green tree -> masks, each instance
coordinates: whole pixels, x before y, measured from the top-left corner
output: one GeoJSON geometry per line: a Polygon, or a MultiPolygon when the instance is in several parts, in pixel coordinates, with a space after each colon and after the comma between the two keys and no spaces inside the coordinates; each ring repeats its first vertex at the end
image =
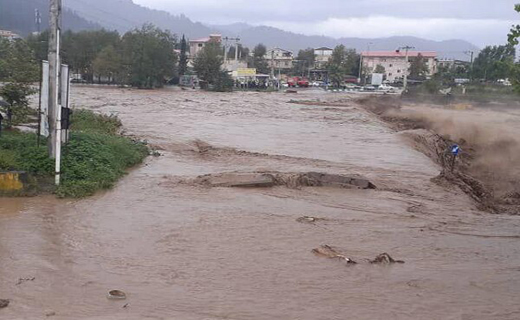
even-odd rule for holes
{"type": "Polygon", "coordinates": [[[185,75],[187,71],[188,64],[187,49],[187,42],[184,35],[183,36],[180,43],[180,48],[179,67],[179,75],[185,75]]]}
{"type": "Polygon", "coordinates": [[[386,70],[384,66],[380,64],[378,64],[375,69],[374,72],[374,73],[378,73],[385,74],[386,72],[386,70]]]}
{"type": "Polygon", "coordinates": [[[419,53],[417,56],[411,59],[409,70],[409,78],[415,80],[425,80],[428,73],[428,68],[426,59],[419,53]]]}
{"type": "Polygon", "coordinates": [[[29,35],[26,40],[28,45],[34,53],[35,60],[39,62],[43,60],[48,60],[48,43],[49,33],[47,30],[37,35],[29,35]]]}
{"type": "Polygon", "coordinates": [[[106,77],[111,83],[120,81],[120,77],[122,70],[122,63],[121,56],[111,44],[102,50],[96,57],[96,58],[93,62],[93,72],[99,77],[106,77]]]}
{"type": "Polygon", "coordinates": [[[232,78],[227,71],[223,70],[221,70],[218,74],[214,84],[214,90],[218,92],[228,92],[233,90],[234,82],[232,78]]]}
{"type": "Polygon", "coordinates": [[[13,123],[20,123],[26,120],[28,115],[31,114],[31,110],[29,106],[29,96],[35,92],[28,83],[13,82],[9,82],[0,88],[0,96],[7,102],[8,106],[3,109],[7,116],[7,123],[10,127],[13,123]]]}
{"type": "Polygon", "coordinates": [[[360,55],[358,55],[354,49],[346,49],[344,45],[339,45],[335,47],[327,65],[327,68],[329,79],[335,87],[340,87],[344,80],[347,75],[352,75],[357,77],[359,70],[359,63],[360,55]]]}
{"type": "MultiPolygon", "coordinates": [[[[508,35],[508,42],[513,46],[515,46],[519,44],[520,32],[520,25],[514,25],[511,29],[509,34],[508,35]]],[[[516,4],[514,8],[515,10],[516,11],[520,13],[520,4],[516,4]]]]}
{"type": "Polygon", "coordinates": [[[253,52],[252,67],[257,69],[257,73],[267,74],[271,71],[270,70],[267,60],[265,58],[266,53],[267,55],[267,50],[266,46],[262,44],[258,44],[253,50],[253,52]]]}
{"type": "Polygon", "coordinates": [[[30,112],[28,96],[35,92],[30,85],[39,80],[39,66],[34,57],[34,53],[24,40],[19,40],[9,41],[4,39],[0,39],[0,81],[5,83],[0,88],[0,95],[8,105],[2,109],[6,113],[8,125],[10,125],[14,122],[22,122],[30,112]]]}
{"type": "Polygon", "coordinates": [[[300,50],[298,53],[296,60],[297,60],[295,65],[294,66],[294,70],[293,72],[298,75],[304,75],[308,73],[310,69],[312,69],[314,66],[315,61],[316,57],[314,53],[314,49],[312,48],[306,48],[308,49],[300,50]]]}
{"type": "MultiPolygon", "coordinates": [[[[512,66],[510,74],[511,79],[516,92],[520,93],[520,64],[515,62],[512,66]]],[[[511,46],[516,46],[519,44],[520,32],[520,25],[516,25],[514,26],[513,26],[508,36],[508,41],[511,46]]],[[[520,13],[520,4],[516,4],[515,7],[515,11],[516,11],[520,13]]]]}
{"type": "Polygon", "coordinates": [[[126,83],[139,88],[153,88],[163,86],[165,82],[175,75],[175,70],[178,57],[174,51],[176,40],[174,36],[167,31],[164,31],[152,25],[146,25],[139,29],[127,32],[123,37],[122,44],[123,60],[126,83]]]}
{"type": "Polygon", "coordinates": [[[33,51],[24,40],[17,40],[11,41],[4,39],[0,39],[0,81],[25,83],[36,82],[39,78],[39,63],[35,60],[33,51]]]}
{"type": "Polygon", "coordinates": [[[509,45],[493,46],[487,46],[481,51],[474,61],[473,68],[473,77],[477,79],[494,80],[507,78],[511,76],[514,67],[515,53],[515,49],[513,45],[507,44],[509,45]]]}
{"type": "Polygon", "coordinates": [[[220,44],[215,42],[211,42],[206,44],[204,48],[198,53],[193,63],[195,71],[199,79],[205,81],[209,84],[214,84],[221,75],[221,70],[223,63],[223,54],[222,48],[220,44]]]}
{"type": "Polygon", "coordinates": [[[94,61],[99,53],[105,48],[110,45],[116,48],[120,48],[120,35],[115,31],[98,30],[96,31],[83,31],[76,33],[68,31],[63,34],[62,41],[62,52],[63,62],[69,65],[73,72],[73,73],[82,74],[86,80],[92,82],[94,74],[94,61]]]}

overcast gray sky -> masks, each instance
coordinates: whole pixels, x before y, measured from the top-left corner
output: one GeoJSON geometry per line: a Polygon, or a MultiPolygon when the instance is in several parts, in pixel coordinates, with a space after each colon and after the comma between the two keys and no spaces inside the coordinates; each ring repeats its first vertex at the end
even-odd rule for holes
{"type": "Polygon", "coordinates": [[[520,15],[514,11],[514,3],[520,3],[520,0],[134,0],[134,2],[148,7],[165,10],[175,14],[184,14],[193,20],[211,24],[227,24],[237,22],[245,22],[255,25],[268,25],[299,33],[337,37],[384,37],[396,35],[412,35],[435,40],[456,39],[464,39],[480,46],[491,44],[501,44],[505,42],[507,33],[513,23],[520,23],[520,15]]]}

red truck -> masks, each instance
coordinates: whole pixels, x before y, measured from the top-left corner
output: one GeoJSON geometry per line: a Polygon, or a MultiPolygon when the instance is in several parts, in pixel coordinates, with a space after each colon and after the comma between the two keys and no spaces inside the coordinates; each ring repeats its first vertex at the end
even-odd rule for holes
{"type": "Polygon", "coordinates": [[[292,77],[294,78],[289,78],[287,82],[289,87],[309,87],[310,85],[309,81],[305,78],[301,77],[292,77]]]}

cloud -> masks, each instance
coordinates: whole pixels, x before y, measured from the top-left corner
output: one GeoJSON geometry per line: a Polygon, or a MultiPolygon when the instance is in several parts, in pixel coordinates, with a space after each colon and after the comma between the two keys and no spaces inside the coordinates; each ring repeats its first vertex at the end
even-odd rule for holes
{"type": "Polygon", "coordinates": [[[348,37],[371,38],[410,35],[435,40],[466,39],[478,45],[483,46],[489,44],[502,44],[506,42],[506,35],[514,21],[487,19],[468,19],[464,20],[439,18],[425,19],[412,19],[383,16],[374,16],[363,18],[329,18],[324,21],[315,23],[305,23],[282,21],[264,21],[263,24],[294,32],[312,35],[318,34],[336,37],[348,37]]]}
{"type": "Polygon", "coordinates": [[[262,0],[258,1],[246,0],[134,0],[134,2],[178,14],[183,13],[193,20],[211,24],[226,24],[241,22],[257,25],[268,25],[299,33],[324,35],[338,37],[346,36],[369,37],[382,37],[394,35],[409,35],[438,40],[459,38],[467,40],[479,45],[503,43],[510,27],[520,16],[512,9],[519,0],[319,0],[262,0]]]}

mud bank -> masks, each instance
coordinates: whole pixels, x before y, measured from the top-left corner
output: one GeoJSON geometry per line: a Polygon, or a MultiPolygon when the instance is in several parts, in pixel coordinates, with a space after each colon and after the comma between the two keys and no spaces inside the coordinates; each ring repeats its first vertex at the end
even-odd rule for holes
{"type": "Polygon", "coordinates": [[[375,185],[366,179],[359,177],[321,173],[317,172],[297,173],[263,172],[257,172],[253,173],[225,173],[216,175],[212,174],[198,177],[191,182],[197,184],[214,187],[247,187],[245,188],[284,186],[291,188],[312,187],[325,187],[348,188],[371,189],[376,189],[375,185]]]}
{"type": "MultiPolygon", "coordinates": [[[[520,214],[520,133],[519,128],[510,127],[505,123],[490,123],[484,114],[479,117],[474,115],[475,111],[471,110],[464,110],[456,111],[439,108],[434,109],[421,107],[404,106],[399,98],[392,97],[372,97],[358,100],[362,106],[391,125],[404,136],[410,139],[413,147],[426,155],[442,167],[442,172],[433,181],[446,187],[457,186],[471,197],[478,203],[481,210],[497,213],[520,214]],[[449,150],[455,144],[459,145],[463,151],[455,162],[449,150]]],[[[507,117],[505,113],[503,121],[507,123],[507,117]]]]}

